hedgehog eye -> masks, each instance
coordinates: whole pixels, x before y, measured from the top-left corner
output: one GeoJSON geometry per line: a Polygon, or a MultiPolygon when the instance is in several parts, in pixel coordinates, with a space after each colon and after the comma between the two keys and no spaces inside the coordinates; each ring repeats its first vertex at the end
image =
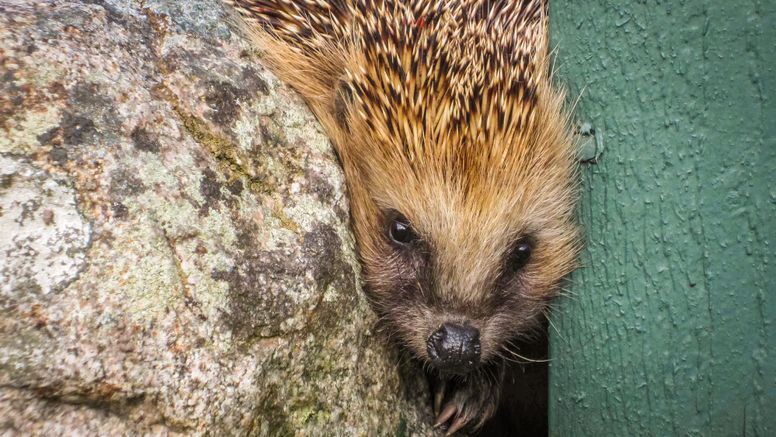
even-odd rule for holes
{"type": "Polygon", "coordinates": [[[512,250],[507,261],[508,267],[512,272],[516,272],[522,269],[529,261],[533,248],[531,242],[527,240],[519,240],[512,250]]]}
{"type": "Polygon", "coordinates": [[[401,245],[407,245],[418,239],[418,237],[406,217],[400,215],[392,220],[389,226],[388,233],[391,240],[395,243],[401,245]]]}

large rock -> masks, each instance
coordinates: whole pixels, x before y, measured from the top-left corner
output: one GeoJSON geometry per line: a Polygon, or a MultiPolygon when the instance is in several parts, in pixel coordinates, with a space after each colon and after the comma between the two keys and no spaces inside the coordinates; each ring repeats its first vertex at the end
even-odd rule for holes
{"type": "Polygon", "coordinates": [[[216,0],[0,1],[0,433],[50,435],[77,433],[93,435],[136,434],[286,435],[290,434],[405,435],[429,433],[425,388],[418,376],[399,370],[397,355],[373,329],[375,319],[360,291],[342,176],[326,137],[298,97],[263,67],[254,49],[227,24],[224,7],[216,0]]]}

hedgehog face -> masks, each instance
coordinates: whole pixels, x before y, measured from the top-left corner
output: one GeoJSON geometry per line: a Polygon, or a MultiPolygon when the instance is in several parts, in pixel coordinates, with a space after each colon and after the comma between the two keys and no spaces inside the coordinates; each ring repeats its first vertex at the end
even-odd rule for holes
{"type": "MultiPolygon", "coordinates": [[[[365,270],[369,297],[389,332],[418,357],[446,373],[465,373],[506,354],[511,340],[536,333],[542,314],[564,275],[572,270],[576,253],[575,227],[572,218],[574,191],[574,163],[565,121],[560,119],[562,98],[543,80],[514,87],[513,83],[494,81],[484,87],[473,81],[472,65],[466,65],[419,85],[415,76],[405,81],[359,67],[348,74],[335,93],[336,139],[349,187],[354,228],[365,270]]],[[[381,65],[354,57],[354,65],[381,65]]]]}
{"type": "MultiPolygon", "coordinates": [[[[517,137],[512,153],[521,159],[505,163],[487,159],[459,161],[433,160],[418,167],[406,155],[380,152],[393,149],[367,130],[362,130],[352,141],[367,141],[374,146],[367,152],[379,165],[361,167],[349,176],[354,226],[365,268],[368,295],[389,332],[418,357],[443,372],[454,374],[466,373],[501,356],[507,356],[511,340],[534,333],[550,298],[554,296],[560,281],[573,267],[576,254],[575,228],[571,219],[573,166],[568,155],[552,151],[567,149],[567,144],[536,144],[517,137]]],[[[488,143],[476,147],[494,147],[488,143]]]]}
{"type": "Polygon", "coordinates": [[[418,357],[446,373],[464,373],[506,354],[511,339],[532,334],[563,276],[572,270],[577,250],[573,215],[575,168],[572,147],[562,109],[563,96],[552,88],[541,61],[526,55],[518,40],[506,40],[504,48],[487,39],[481,50],[466,55],[449,52],[454,46],[438,46],[421,35],[415,44],[388,40],[385,46],[368,46],[352,54],[332,98],[336,121],[330,124],[346,172],[355,232],[364,266],[369,297],[390,333],[418,357]],[[515,59],[486,79],[482,75],[503,52],[515,59]],[[429,44],[426,64],[413,62],[418,45],[429,44]]]}

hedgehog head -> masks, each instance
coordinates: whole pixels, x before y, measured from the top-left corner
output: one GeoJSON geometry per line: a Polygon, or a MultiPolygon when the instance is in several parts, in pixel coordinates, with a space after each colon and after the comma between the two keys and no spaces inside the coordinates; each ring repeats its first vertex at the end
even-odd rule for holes
{"type": "Polygon", "coordinates": [[[573,220],[574,162],[562,108],[562,96],[551,87],[544,59],[541,10],[505,12],[488,20],[471,20],[472,11],[465,8],[420,14],[407,7],[369,21],[345,58],[346,68],[335,87],[332,100],[340,154],[348,173],[354,224],[365,269],[369,296],[389,332],[418,356],[443,370],[461,374],[504,354],[513,337],[531,334],[564,275],[572,269],[577,251],[573,220]],[[444,360],[448,348],[472,352],[468,364],[454,355],[449,363],[444,360]],[[517,33],[509,20],[520,20],[523,30],[517,33]]]}

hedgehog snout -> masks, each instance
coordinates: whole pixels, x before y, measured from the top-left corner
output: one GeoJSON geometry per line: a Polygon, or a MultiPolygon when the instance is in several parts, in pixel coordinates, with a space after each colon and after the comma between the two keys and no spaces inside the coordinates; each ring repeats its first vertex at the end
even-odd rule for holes
{"type": "Polygon", "coordinates": [[[444,323],[430,335],[427,341],[427,352],[433,366],[444,373],[453,374],[465,374],[476,368],[480,360],[481,347],[479,330],[471,326],[452,323],[444,323]]]}

